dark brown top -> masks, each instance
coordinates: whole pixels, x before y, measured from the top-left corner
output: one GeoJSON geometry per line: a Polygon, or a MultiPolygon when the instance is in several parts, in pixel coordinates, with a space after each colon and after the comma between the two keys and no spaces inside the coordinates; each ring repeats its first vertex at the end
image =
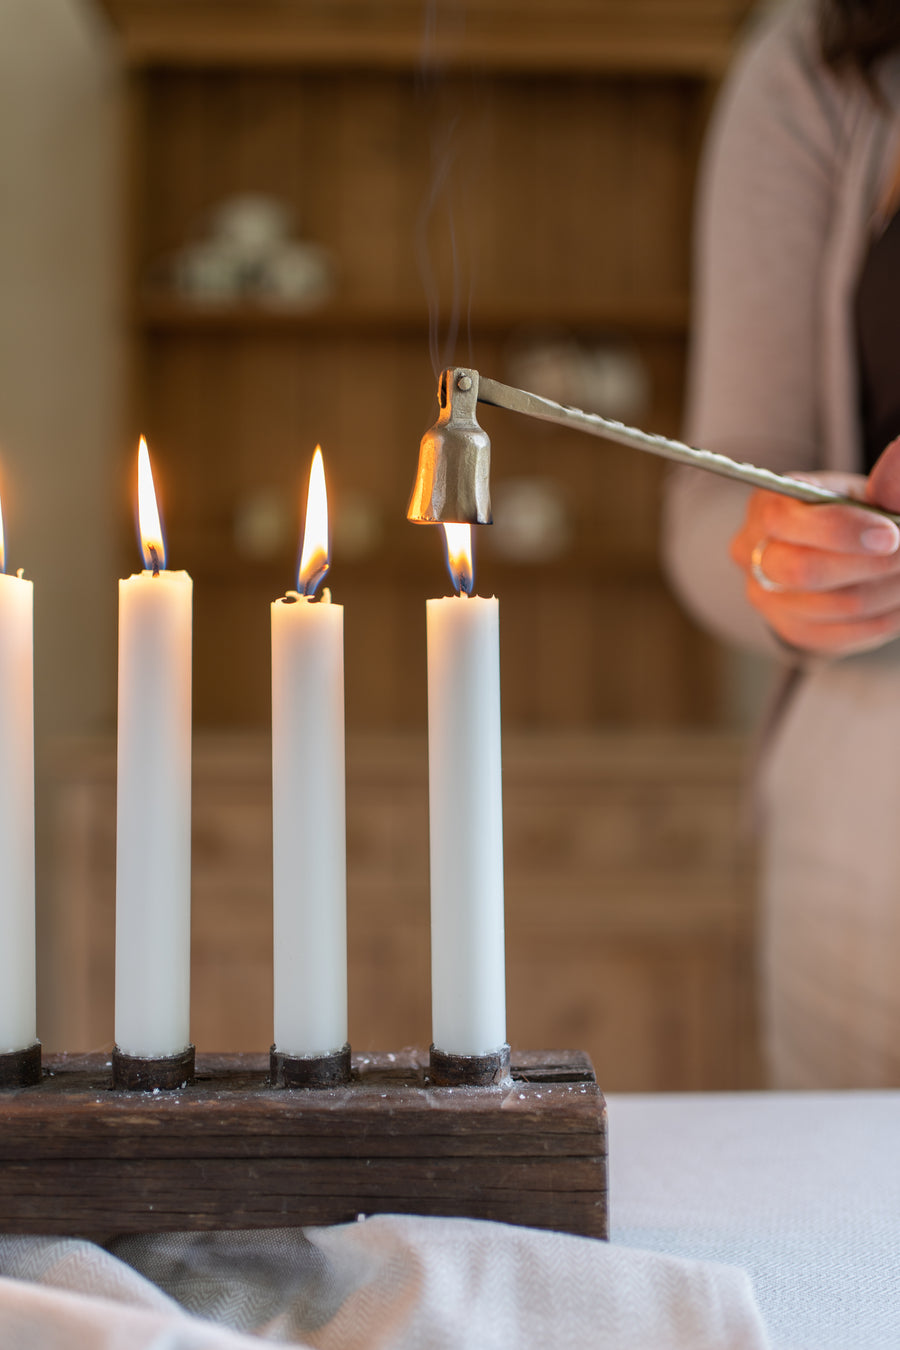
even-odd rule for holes
{"type": "Polygon", "coordinates": [[[870,246],[859,280],[856,299],[856,321],[860,374],[860,409],[862,424],[865,472],[869,471],[885,447],[900,434],[900,211],[870,246]]]}

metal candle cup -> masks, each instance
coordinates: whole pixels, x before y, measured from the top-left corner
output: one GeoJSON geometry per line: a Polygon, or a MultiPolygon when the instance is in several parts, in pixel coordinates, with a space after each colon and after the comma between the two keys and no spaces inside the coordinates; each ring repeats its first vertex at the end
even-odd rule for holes
{"type": "Polygon", "coordinates": [[[483,1087],[504,1086],[511,1082],[510,1073],[510,1046],[506,1044],[493,1053],[479,1056],[450,1054],[437,1049],[433,1044],[430,1048],[429,1079],[433,1085],[450,1087],[463,1086],[483,1087]]]}
{"type": "Polygon", "coordinates": [[[177,1090],[193,1083],[195,1074],[195,1048],[190,1044],[183,1052],[171,1056],[159,1057],[146,1057],[130,1055],[115,1047],[112,1058],[112,1087],[117,1090],[140,1091],[168,1091],[177,1090]]]}
{"type": "Polygon", "coordinates": [[[297,1056],[280,1053],[273,1044],[270,1051],[270,1065],[269,1082],[273,1088],[331,1088],[347,1083],[351,1080],[351,1052],[349,1044],[345,1044],[341,1050],[329,1054],[314,1056],[297,1056]]]}
{"type": "Polygon", "coordinates": [[[0,1054],[0,1089],[9,1089],[26,1087],[38,1084],[42,1081],[42,1068],[41,1045],[39,1041],[35,1041],[31,1046],[21,1049],[0,1054]]]}

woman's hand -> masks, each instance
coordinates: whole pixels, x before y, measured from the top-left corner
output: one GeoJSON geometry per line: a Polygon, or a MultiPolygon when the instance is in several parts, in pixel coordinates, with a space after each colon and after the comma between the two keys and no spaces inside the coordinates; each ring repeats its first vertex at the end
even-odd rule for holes
{"type": "MultiPolygon", "coordinates": [[[[807,503],[759,490],[751,497],[744,523],[730,544],[731,557],[745,573],[748,599],[780,638],[792,646],[814,653],[839,656],[874,649],[900,635],[900,529],[890,521],[860,507],[807,503]]],[[[797,475],[848,495],[900,514],[900,437],[883,452],[868,478],[832,472],[797,475]]]]}

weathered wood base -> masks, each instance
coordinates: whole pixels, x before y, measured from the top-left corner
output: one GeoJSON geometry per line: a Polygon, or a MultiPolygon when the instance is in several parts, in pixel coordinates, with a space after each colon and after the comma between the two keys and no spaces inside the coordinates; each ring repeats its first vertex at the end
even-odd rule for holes
{"type": "Polygon", "coordinates": [[[124,1232],[237,1229],[331,1224],[354,1220],[359,1214],[390,1213],[475,1217],[602,1237],[608,1236],[606,1108],[589,1059],[582,1052],[512,1053],[511,1085],[485,1088],[432,1086],[427,1083],[428,1054],[409,1052],[354,1057],[352,1083],[325,1089],[275,1090],[267,1085],[268,1057],[246,1055],[198,1056],[195,1083],[177,1091],[155,1094],[110,1089],[110,1061],[102,1057],[46,1056],[44,1083],[0,1095],[0,1231],[105,1237],[124,1232]]]}

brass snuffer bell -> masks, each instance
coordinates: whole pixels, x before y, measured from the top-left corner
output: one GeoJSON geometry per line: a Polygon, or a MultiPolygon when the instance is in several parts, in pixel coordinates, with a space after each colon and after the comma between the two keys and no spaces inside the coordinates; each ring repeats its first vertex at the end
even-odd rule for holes
{"type": "Polygon", "coordinates": [[[489,481],[490,461],[490,438],[478,424],[476,412],[480,383],[478,372],[460,368],[448,368],[441,373],[438,390],[439,419],[421,440],[418,472],[408,510],[408,519],[417,523],[492,523],[489,481]]]}
{"type": "Polygon", "coordinates": [[[490,523],[490,439],[477,422],[477,402],[497,406],[548,422],[577,427],[588,433],[748,484],[807,502],[853,504],[886,516],[900,526],[900,517],[868,504],[856,501],[814,483],[799,480],[637,429],[500,383],[472,369],[452,367],[441,372],[438,389],[439,419],[422,437],[417,474],[407,513],[408,519],[416,523],[490,523]]]}

